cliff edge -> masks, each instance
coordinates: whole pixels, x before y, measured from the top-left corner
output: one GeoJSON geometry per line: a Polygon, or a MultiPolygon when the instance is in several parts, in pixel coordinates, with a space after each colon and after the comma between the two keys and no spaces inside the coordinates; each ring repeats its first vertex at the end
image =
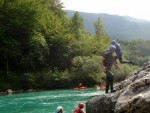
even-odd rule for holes
{"type": "Polygon", "coordinates": [[[117,91],[118,92],[105,94],[97,96],[96,96],[86,102],[86,113],[150,113],[150,60],[149,62],[144,64],[138,71],[134,72],[132,76],[131,76],[127,79],[119,83],[114,86],[117,91]]]}

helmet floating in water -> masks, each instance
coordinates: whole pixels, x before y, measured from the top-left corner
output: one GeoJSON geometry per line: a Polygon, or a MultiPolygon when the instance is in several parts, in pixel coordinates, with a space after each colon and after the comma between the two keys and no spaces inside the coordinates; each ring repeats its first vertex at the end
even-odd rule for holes
{"type": "Polygon", "coordinates": [[[83,108],[84,106],[84,104],[83,103],[79,103],[78,106],[79,108],[83,108]]]}
{"type": "Polygon", "coordinates": [[[57,109],[57,111],[61,111],[62,110],[63,112],[63,107],[62,106],[58,106],[57,109]]]}

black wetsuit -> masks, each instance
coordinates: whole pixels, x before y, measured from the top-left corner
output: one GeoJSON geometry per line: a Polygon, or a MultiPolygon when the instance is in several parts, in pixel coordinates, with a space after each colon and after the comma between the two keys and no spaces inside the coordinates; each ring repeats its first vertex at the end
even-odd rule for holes
{"type": "Polygon", "coordinates": [[[113,64],[113,63],[116,59],[116,56],[113,56],[112,53],[108,52],[104,54],[103,57],[104,59],[103,64],[106,68],[106,73],[105,71],[106,75],[106,92],[107,94],[110,86],[111,93],[112,92],[114,92],[113,87],[113,76],[114,78],[112,71],[111,73],[111,68],[113,64]]]}

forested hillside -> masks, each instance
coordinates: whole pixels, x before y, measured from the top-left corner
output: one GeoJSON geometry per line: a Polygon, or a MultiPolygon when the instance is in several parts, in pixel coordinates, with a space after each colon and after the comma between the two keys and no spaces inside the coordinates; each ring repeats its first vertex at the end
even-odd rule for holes
{"type": "MultiPolygon", "coordinates": [[[[48,89],[67,88],[71,88],[75,86],[80,82],[87,86],[92,86],[97,83],[105,81],[105,77],[100,67],[99,63],[104,52],[104,50],[108,48],[110,44],[110,38],[105,29],[104,23],[102,22],[101,18],[97,18],[93,24],[94,32],[92,35],[85,30],[84,20],[77,11],[72,16],[68,18],[66,14],[62,9],[62,3],[58,0],[2,0],[0,3],[0,69],[0,91],[11,89],[15,90],[40,89],[48,89]]],[[[122,65],[122,70],[116,73],[117,81],[123,80],[126,77],[135,69],[138,67],[138,63],[134,66],[126,65],[122,65]]],[[[148,48],[148,44],[146,48],[140,48],[140,52],[141,51],[148,48]]],[[[129,43],[127,47],[131,50],[129,42],[123,42],[125,43],[129,43]]],[[[132,47],[133,51],[138,48],[132,47]]],[[[136,52],[137,58],[140,53],[136,52]]],[[[147,60],[145,60],[139,63],[142,64],[147,60]]],[[[124,59],[128,58],[126,55],[124,59]]],[[[128,51],[128,48],[124,51],[128,51]]],[[[130,50],[132,56],[134,56],[130,50]]],[[[139,43],[135,41],[134,43],[139,43]]]]}
{"type": "MultiPolygon", "coordinates": [[[[84,19],[85,25],[86,30],[90,33],[92,34],[94,33],[93,22],[97,20],[98,17],[102,17],[101,18],[105,26],[106,31],[111,37],[113,39],[127,40],[142,39],[150,40],[150,31],[149,33],[150,25],[150,21],[141,20],[130,17],[124,16],[113,15],[101,13],[99,14],[93,13],[89,13],[79,12],[80,16],[84,19]]],[[[75,11],[67,10],[66,11],[66,12],[68,16],[69,17],[73,15],[75,11]]]]}
{"type": "Polygon", "coordinates": [[[149,50],[150,46],[150,40],[146,40],[138,39],[140,40],[125,41],[119,41],[122,46],[122,47],[124,50],[124,55],[126,59],[132,60],[134,61],[136,65],[142,66],[143,64],[144,63],[150,61],[150,48],[149,50]]]}

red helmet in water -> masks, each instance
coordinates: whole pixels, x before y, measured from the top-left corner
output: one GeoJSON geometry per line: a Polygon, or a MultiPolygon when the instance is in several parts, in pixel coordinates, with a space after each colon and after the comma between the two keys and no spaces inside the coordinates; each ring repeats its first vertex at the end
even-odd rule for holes
{"type": "Polygon", "coordinates": [[[79,108],[83,108],[84,106],[84,104],[83,103],[79,103],[78,106],[79,108]]]}

